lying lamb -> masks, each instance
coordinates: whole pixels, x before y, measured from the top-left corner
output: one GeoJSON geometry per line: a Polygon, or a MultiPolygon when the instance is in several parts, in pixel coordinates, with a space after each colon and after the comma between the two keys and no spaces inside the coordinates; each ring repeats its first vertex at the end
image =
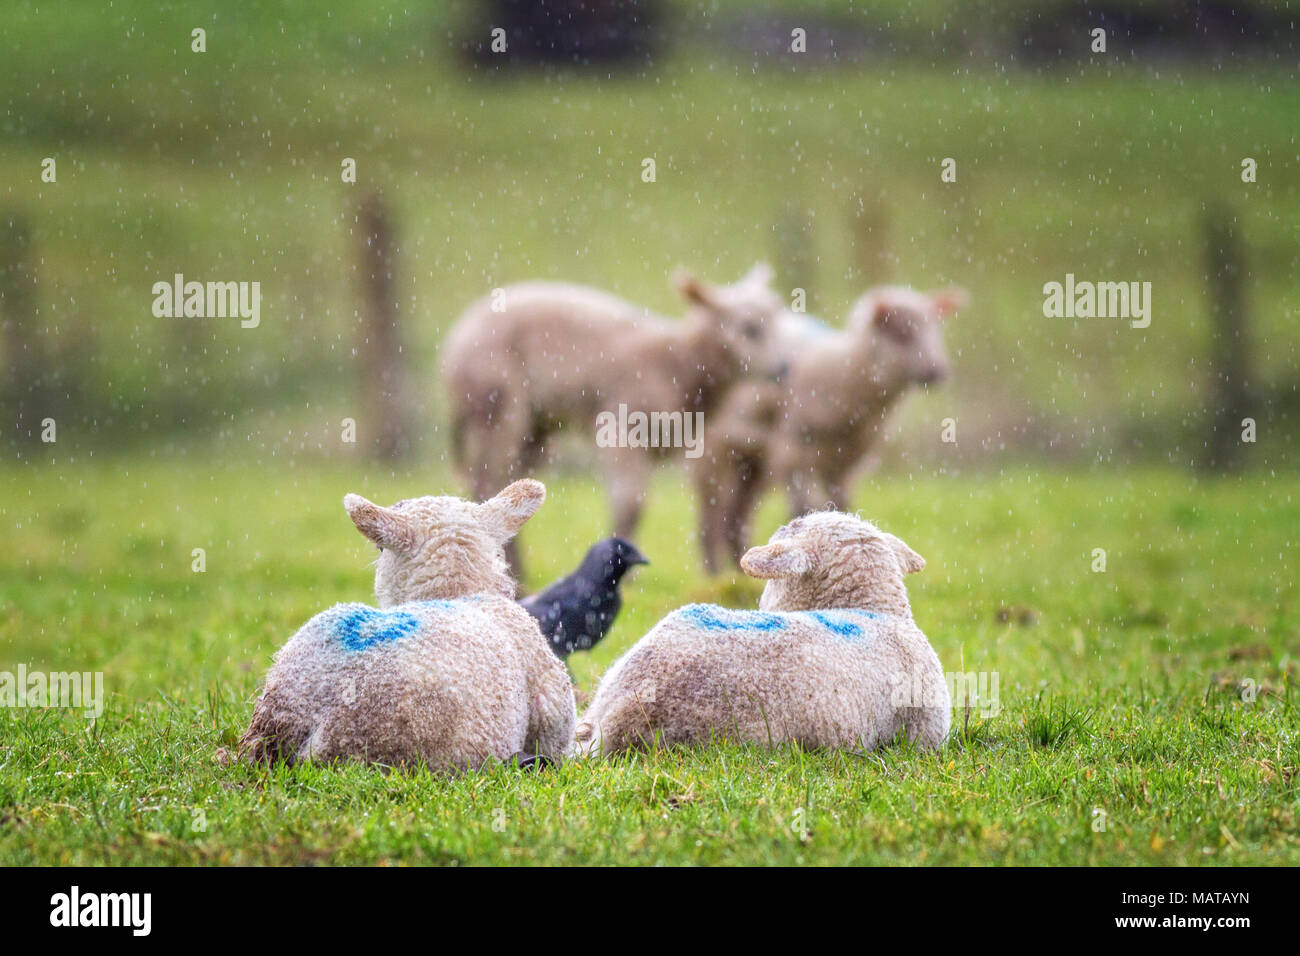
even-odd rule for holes
{"type": "Polygon", "coordinates": [[[945,676],[934,650],[912,619],[903,575],[923,569],[925,561],[900,540],[851,515],[824,511],[801,517],[775,532],[769,544],[749,550],[741,565],[748,574],[767,580],[758,612],[729,610],[709,605],[691,605],[669,614],[610,668],[578,726],[573,750],[578,754],[616,753],[651,744],[701,743],[715,737],[769,745],[795,741],[805,746],[874,749],[903,735],[922,746],[940,746],[950,725],[950,698],[945,676]]]}
{"type": "Polygon", "coordinates": [[[424,764],[435,770],[474,768],[493,758],[561,757],[571,741],[576,715],[572,689],[564,665],[550,650],[533,617],[514,602],[515,584],[504,561],[504,545],[540,507],[546,492],[541,482],[521,479],[482,505],[451,497],[421,497],[383,508],[357,495],[347,495],[343,502],[356,527],[380,549],[374,586],[380,609],[358,604],[338,605],[315,616],[278,652],[239,750],[251,762],[358,759],[387,764],[424,764]]]}
{"type": "Polygon", "coordinates": [[[691,467],[700,505],[700,539],[707,571],[717,571],[719,552],[725,547],[736,562],[743,554],[749,521],[767,487],[784,487],[788,492],[791,517],[822,506],[847,507],[849,481],[878,444],[886,417],[901,397],[918,384],[936,384],[949,374],[940,323],[967,303],[966,292],[956,288],[927,293],[900,287],[880,287],[869,290],[853,306],[847,328],[836,332],[806,317],[788,313],[776,322],[775,344],[790,363],[787,387],[752,382],[733,388],[710,421],[708,451],[691,467]]]}
{"type": "MultiPolygon", "coordinates": [[[[745,376],[779,375],[766,342],[768,327],[785,306],[769,286],[771,272],[761,265],[732,286],[714,286],[689,276],[678,281],[690,309],[686,321],[675,322],[595,289],[555,282],[533,282],[510,286],[469,306],[448,335],[443,350],[443,380],[452,408],[454,453],[468,473],[474,495],[481,497],[512,477],[533,471],[548,437],[562,431],[593,433],[602,412],[618,413],[622,405],[634,412],[674,415],[710,414],[730,386],[745,376]]],[[[614,514],[613,533],[629,539],[637,526],[655,456],[647,448],[618,445],[599,449],[614,514]]]]}

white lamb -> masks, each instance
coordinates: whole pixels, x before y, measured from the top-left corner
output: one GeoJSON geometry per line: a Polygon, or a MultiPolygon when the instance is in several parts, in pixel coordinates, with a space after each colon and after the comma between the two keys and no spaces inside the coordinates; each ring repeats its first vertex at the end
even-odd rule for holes
{"type": "Polygon", "coordinates": [[[748,574],[767,580],[758,611],[735,611],[709,605],[692,605],[670,613],[610,668],[578,726],[573,750],[578,754],[615,753],[646,746],[656,739],[663,744],[698,743],[717,738],[771,745],[794,741],[806,746],[873,749],[903,736],[923,746],[938,747],[946,738],[950,723],[950,697],[943,670],[932,647],[913,621],[903,575],[923,569],[924,560],[896,537],[848,514],[821,511],[798,518],[776,532],[769,543],[746,552],[741,565],[748,574]]]}
{"type": "Polygon", "coordinates": [[[347,495],[343,502],[356,527],[380,548],[375,587],[380,609],[358,604],[338,605],[310,619],[277,654],[239,751],[252,762],[358,759],[393,765],[426,765],[433,770],[472,769],[491,759],[562,757],[572,738],[576,715],[573,691],[563,663],[551,652],[534,619],[514,601],[515,585],[504,559],[504,546],[544,501],[545,486],[534,480],[519,480],[482,505],[452,497],[421,497],[383,508],[357,495],[347,495]]]}
{"type": "Polygon", "coordinates": [[[867,291],[854,305],[846,329],[836,331],[807,316],[785,313],[774,325],[772,341],[776,356],[787,358],[789,374],[786,384],[752,381],[735,385],[710,419],[706,454],[691,465],[699,502],[700,538],[707,571],[718,571],[720,554],[738,562],[744,551],[748,525],[767,487],[786,488],[792,517],[823,506],[845,508],[854,475],[876,455],[890,410],[915,386],[940,382],[949,369],[941,324],[968,301],[964,289],[954,288],[926,293],[903,287],[878,287],[867,291]]]}

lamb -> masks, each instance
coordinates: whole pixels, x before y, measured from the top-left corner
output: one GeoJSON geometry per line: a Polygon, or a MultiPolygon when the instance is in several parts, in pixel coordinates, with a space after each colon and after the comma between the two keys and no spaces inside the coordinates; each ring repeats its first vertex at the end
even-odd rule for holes
{"type": "MultiPolygon", "coordinates": [[[[748,522],[768,485],[769,446],[774,442],[774,433],[781,422],[787,389],[779,383],[768,381],[744,381],[730,389],[711,421],[708,453],[690,462],[688,467],[696,489],[699,514],[699,540],[706,571],[714,575],[719,569],[718,555],[724,551],[738,564],[744,552],[748,522]]],[[[807,345],[836,333],[818,318],[787,311],[778,317],[773,329],[773,350],[786,358],[787,369],[794,364],[807,345]]]]}
{"type": "MultiPolygon", "coordinates": [[[[686,321],[674,322],[596,289],[548,281],[512,285],[471,305],[448,335],[443,349],[442,378],[452,406],[452,440],[455,457],[468,474],[474,496],[482,497],[505,481],[535,468],[546,438],[565,429],[594,433],[600,413],[617,413],[620,405],[636,411],[710,415],[728,388],[743,377],[781,374],[767,356],[767,329],[785,305],[769,287],[771,269],[760,264],[735,285],[717,287],[687,275],[678,279],[679,290],[690,305],[686,321]]],[[[644,447],[604,447],[600,451],[613,511],[613,534],[631,539],[640,517],[654,456],[644,447]]]]}
{"type": "Polygon", "coordinates": [[[571,742],[576,716],[573,691],[563,663],[551,652],[533,617],[515,602],[515,584],[504,559],[504,545],[540,507],[546,492],[541,482],[521,479],[481,505],[453,497],[420,497],[383,508],[354,493],[345,497],[344,506],[358,530],[380,548],[374,583],[379,609],[359,604],[340,604],[313,617],[278,651],[238,751],[248,762],[361,760],[390,765],[424,765],[435,771],[470,769],[493,759],[560,759],[571,742]]]}
{"type": "Polygon", "coordinates": [[[903,736],[923,747],[939,747],[950,727],[950,694],[938,657],[913,620],[903,575],[921,570],[926,562],[901,540],[856,517],[836,512],[818,512],[802,516],[778,530],[767,545],[748,550],[741,564],[747,574],[767,580],[757,612],[729,610],[710,605],[690,605],[669,614],[609,668],[577,727],[574,754],[618,753],[660,742],[665,745],[700,743],[716,737],[767,745],[793,741],[808,747],[875,749],[903,736]]]}
{"type": "Polygon", "coordinates": [[[965,290],[954,288],[928,293],[900,287],[880,287],[867,291],[853,306],[846,330],[836,332],[810,318],[788,313],[777,321],[776,348],[788,358],[788,387],[752,382],[734,387],[710,421],[709,452],[693,464],[692,471],[700,507],[700,540],[706,570],[716,573],[721,551],[738,563],[744,551],[748,524],[764,490],[773,485],[786,487],[791,518],[818,506],[847,507],[849,481],[875,449],[889,412],[915,384],[932,385],[946,378],[949,370],[940,323],[967,303],[965,290]]]}

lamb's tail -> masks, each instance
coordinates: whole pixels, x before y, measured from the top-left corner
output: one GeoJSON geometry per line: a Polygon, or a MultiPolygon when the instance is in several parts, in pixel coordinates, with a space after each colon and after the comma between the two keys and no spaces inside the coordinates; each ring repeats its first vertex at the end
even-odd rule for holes
{"type": "Polygon", "coordinates": [[[269,765],[275,762],[279,754],[278,747],[274,746],[273,739],[259,734],[254,734],[251,730],[240,739],[236,752],[237,760],[256,765],[260,764],[269,765]]]}
{"type": "Polygon", "coordinates": [[[236,753],[237,759],[252,764],[270,765],[282,761],[291,764],[296,762],[306,738],[304,734],[286,733],[284,728],[277,725],[259,701],[248,729],[239,742],[236,753]]]}

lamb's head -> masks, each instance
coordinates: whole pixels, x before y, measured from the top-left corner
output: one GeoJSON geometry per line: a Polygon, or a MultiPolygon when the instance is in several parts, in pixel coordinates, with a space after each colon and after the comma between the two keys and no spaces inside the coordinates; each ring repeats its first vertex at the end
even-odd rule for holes
{"type": "Polygon", "coordinates": [[[921,292],[909,288],[889,286],[871,289],[858,299],[850,312],[849,329],[864,339],[872,359],[872,366],[885,388],[894,388],[914,384],[936,384],[948,377],[950,366],[943,340],[942,321],[967,305],[968,295],[964,290],[956,287],[930,292],[921,292]]]}
{"type": "Polygon", "coordinates": [[[429,496],[402,501],[390,507],[381,507],[354,493],[344,497],[344,506],[357,528],[381,550],[376,564],[375,593],[381,607],[421,600],[452,599],[480,593],[495,594],[514,599],[516,586],[505,559],[504,546],[543,503],[546,491],[541,482],[526,479],[514,482],[489,501],[477,503],[450,496],[429,496]]]}
{"type": "Polygon", "coordinates": [[[785,309],[785,304],[771,288],[772,270],[765,264],[758,264],[744,277],[732,285],[716,286],[688,274],[677,276],[677,289],[691,306],[691,319],[698,329],[717,343],[716,354],[701,356],[702,360],[716,371],[726,370],[729,378],[752,376],[781,380],[788,370],[787,358],[778,347],[774,330],[785,309]]]}
{"type": "Polygon", "coordinates": [[[924,569],[925,561],[902,540],[855,516],[833,511],[809,513],[776,530],[768,544],[751,548],[743,557],[740,565],[747,574],[767,581],[758,606],[764,611],[788,611],[851,607],[901,614],[911,614],[903,576],[924,569]]]}

